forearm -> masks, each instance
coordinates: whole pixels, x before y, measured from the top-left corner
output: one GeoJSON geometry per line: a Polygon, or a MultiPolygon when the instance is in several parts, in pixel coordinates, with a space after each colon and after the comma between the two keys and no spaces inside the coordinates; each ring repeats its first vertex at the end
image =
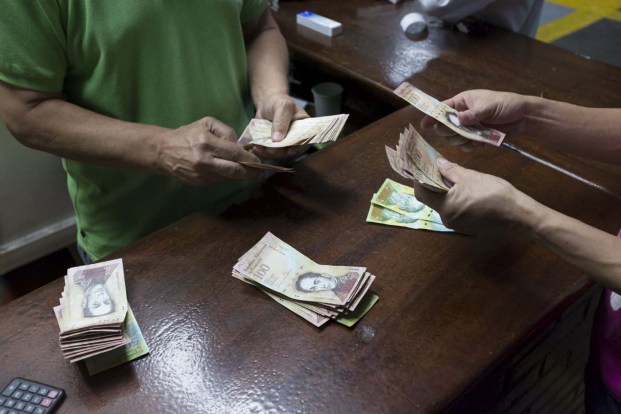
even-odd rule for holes
{"type": "Polygon", "coordinates": [[[592,108],[582,107],[562,102],[554,101],[536,97],[525,97],[526,101],[523,132],[551,146],[579,155],[598,160],[612,163],[621,164],[621,109],[611,108],[592,108]]]}
{"type": "Polygon", "coordinates": [[[158,163],[157,138],[165,129],[155,126],[126,122],[104,116],[57,98],[52,98],[27,105],[15,106],[13,110],[3,114],[8,128],[17,139],[26,146],[77,161],[135,169],[161,173],[158,163]]]}
{"type": "Polygon", "coordinates": [[[281,94],[288,94],[288,52],[286,43],[275,22],[268,9],[258,22],[257,34],[247,46],[247,52],[250,84],[253,100],[257,106],[265,97],[278,93],[281,94]]]}
{"type": "Polygon", "coordinates": [[[89,163],[139,170],[171,176],[193,186],[208,186],[214,183],[232,180],[261,178],[261,170],[244,167],[241,163],[259,163],[260,159],[236,144],[237,136],[232,128],[214,118],[206,117],[174,129],[163,128],[151,125],[126,122],[101,115],[56,98],[50,98],[42,101],[28,110],[14,110],[0,104],[0,111],[11,132],[25,145],[71,159],[89,163]],[[16,118],[12,113],[22,114],[16,118]]]}
{"type": "Polygon", "coordinates": [[[568,262],[581,269],[596,280],[616,292],[621,293],[621,239],[597,229],[577,220],[562,214],[539,203],[527,196],[523,196],[523,201],[519,203],[520,219],[520,224],[527,229],[531,236],[540,241],[551,249],[568,262]]]}

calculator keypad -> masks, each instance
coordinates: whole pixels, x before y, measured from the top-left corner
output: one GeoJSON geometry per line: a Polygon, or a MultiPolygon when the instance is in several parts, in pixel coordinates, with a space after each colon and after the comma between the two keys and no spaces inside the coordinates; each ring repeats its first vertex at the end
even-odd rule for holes
{"type": "Polygon", "coordinates": [[[0,414],[18,414],[22,413],[37,414],[50,414],[54,412],[64,397],[64,390],[21,378],[14,378],[4,389],[0,395],[0,414]]]}

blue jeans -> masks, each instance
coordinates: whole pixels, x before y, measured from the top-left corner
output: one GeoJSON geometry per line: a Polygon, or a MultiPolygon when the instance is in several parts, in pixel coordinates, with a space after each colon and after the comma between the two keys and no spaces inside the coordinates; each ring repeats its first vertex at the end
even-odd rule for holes
{"type": "Polygon", "coordinates": [[[80,257],[84,265],[92,264],[94,262],[93,261],[79,244],[77,244],[77,250],[80,257]]]}

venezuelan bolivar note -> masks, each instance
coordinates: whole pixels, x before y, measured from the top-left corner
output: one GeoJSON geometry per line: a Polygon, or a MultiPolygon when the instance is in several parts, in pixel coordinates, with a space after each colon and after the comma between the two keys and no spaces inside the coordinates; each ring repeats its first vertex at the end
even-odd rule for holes
{"type": "Polygon", "coordinates": [[[412,229],[418,229],[442,232],[454,232],[450,229],[441,224],[424,220],[418,220],[380,206],[372,203],[366,220],[368,222],[393,226],[404,227],[412,229]]]}
{"type": "MultiPolygon", "coordinates": [[[[446,191],[437,184],[428,178],[416,165],[412,160],[402,160],[403,152],[399,143],[395,149],[385,146],[386,155],[392,168],[403,177],[411,179],[418,182],[423,186],[437,192],[440,191],[446,191]]],[[[402,133],[400,137],[404,137],[402,133]]]]}
{"type": "Polygon", "coordinates": [[[372,203],[389,210],[391,210],[416,220],[423,220],[443,225],[441,218],[437,212],[421,202],[416,198],[413,188],[399,183],[389,179],[386,179],[377,193],[375,193],[371,201],[372,203]]]}
{"type": "Polygon", "coordinates": [[[149,349],[147,344],[130,307],[127,314],[123,327],[124,331],[130,339],[129,343],[105,353],[93,356],[85,360],[86,367],[89,375],[93,375],[130,361],[140,357],[149,353],[149,349]]]}
{"type": "Polygon", "coordinates": [[[269,232],[240,259],[233,269],[246,278],[276,293],[295,300],[343,306],[350,300],[364,276],[366,268],[353,266],[341,266],[319,265],[269,232]]]}
{"type": "Polygon", "coordinates": [[[264,170],[278,172],[286,172],[291,173],[295,171],[292,168],[275,165],[271,164],[263,163],[257,163],[240,161],[239,163],[246,166],[253,168],[263,169],[264,170]]]}
{"type": "Polygon", "coordinates": [[[445,125],[456,133],[471,140],[482,142],[497,146],[501,145],[504,138],[505,134],[495,129],[480,125],[474,126],[465,126],[461,124],[458,118],[456,110],[428,95],[408,82],[404,82],[393,92],[427,115],[435,119],[445,125]]]}
{"type": "Polygon", "coordinates": [[[122,260],[117,259],[90,265],[70,268],[66,280],[66,291],[62,313],[61,333],[88,327],[109,324],[119,325],[123,323],[128,309],[122,260]]]}
{"type": "Polygon", "coordinates": [[[386,153],[390,164],[393,169],[402,176],[416,181],[425,187],[433,191],[440,192],[445,192],[449,190],[449,186],[442,176],[437,166],[437,159],[443,157],[432,146],[428,144],[420,134],[410,125],[400,134],[399,143],[395,149],[386,146],[386,153]]]}
{"type": "Polygon", "coordinates": [[[349,114],[336,115],[321,117],[307,118],[293,121],[284,139],[280,141],[273,141],[271,138],[272,122],[264,119],[252,119],[237,142],[246,147],[256,145],[273,148],[277,148],[308,144],[328,142],[336,140],[344,126],[349,114]]]}
{"type": "Polygon", "coordinates": [[[404,131],[402,142],[400,144],[400,157],[403,163],[410,163],[413,161],[417,169],[420,171],[439,188],[443,190],[448,190],[449,188],[446,183],[437,166],[437,160],[442,157],[411,125],[404,131]]]}
{"type": "Polygon", "coordinates": [[[323,325],[330,320],[330,318],[319,314],[300,305],[284,298],[267,291],[262,291],[265,293],[278,303],[285,307],[312,324],[317,327],[319,327],[323,325]]]}
{"type": "Polygon", "coordinates": [[[337,317],[335,321],[341,324],[346,326],[351,327],[357,323],[375,304],[379,300],[379,296],[372,292],[370,292],[363,296],[360,303],[354,311],[345,314],[337,317]]]}

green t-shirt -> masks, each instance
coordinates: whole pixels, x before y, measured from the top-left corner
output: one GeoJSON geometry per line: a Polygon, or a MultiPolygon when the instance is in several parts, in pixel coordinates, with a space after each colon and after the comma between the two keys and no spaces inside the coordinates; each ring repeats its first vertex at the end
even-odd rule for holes
{"type": "MultiPolygon", "coordinates": [[[[0,29],[0,80],[18,87],[45,92],[63,91],[68,101],[98,113],[122,120],[175,128],[209,115],[233,127],[239,135],[252,116],[253,109],[249,91],[246,56],[241,23],[258,17],[266,8],[266,0],[10,0],[2,3],[2,23],[0,29]]],[[[256,185],[248,182],[230,182],[206,188],[196,188],[165,176],[63,160],[68,179],[68,188],[77,216],[79,243],[92,258],[98,259],[125,245],[194,211],[217,212],[229,203],[245,197],[256,185]]]]}

